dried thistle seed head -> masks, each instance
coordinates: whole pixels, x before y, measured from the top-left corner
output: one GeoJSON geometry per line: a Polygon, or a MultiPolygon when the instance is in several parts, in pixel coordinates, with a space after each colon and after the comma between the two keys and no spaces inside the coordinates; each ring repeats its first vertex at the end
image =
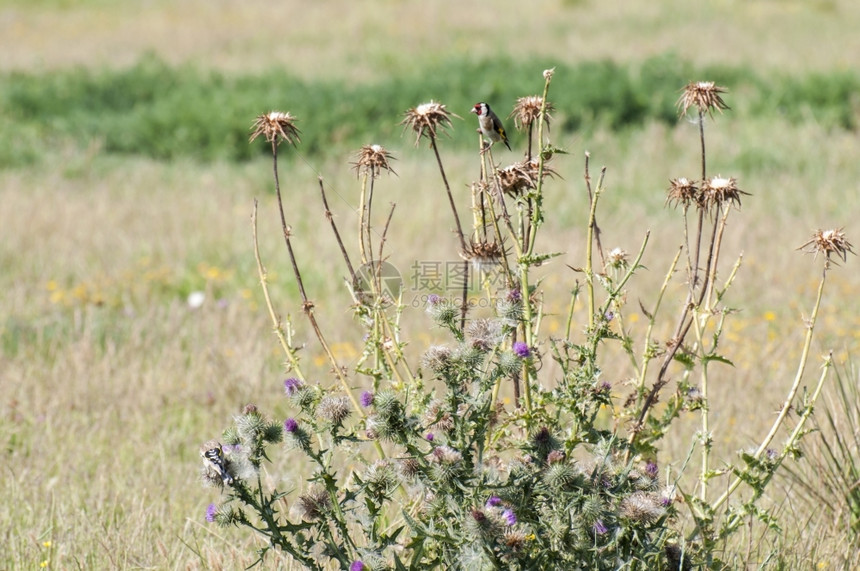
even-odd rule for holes
{"type": "Polygon", "coordinates": [[[741,203],[740,198],[740,194],[749,195],[738,188],[736,179],[732,177],[726,178],[717,176],[703,182],[701,190],[703,203],[708,207],[718,207],[725,203],[731,203],[739,207],[741,203]]]}
{"type": "Polygon", "coordinates": [[[512,196],[517,196],[531,189],[537,188],[538,180],[540,175],[545,179],[547,176],[554,177],[558,174],[547,165],[548,159],[544,161],[544,165],[542,173],[540,171],[539,159],[532,159],[513,164],[497,171],[499,185],[503,192],[512,196]]]}
{"type": "Polygon", "coordinates": [[[326,420],[336,426],[340,426],[343,422],[351,413],[350,404],[348,398],[344,396],[327,396],[321,400],[316,410],[318,416],[326,420]]]}
{"type": "Polygon", "coordinates": [[[252,132],[249,142],[253,142],[260,135],[264,136],[266,141],[270,143],[274,142],[278,145],[282,140],[294,145],[300,142],[300,132],[295,125],[297,119],[288,112],[272,111],[257,117],[252,127],[252,132]]]}
{"type": "Polygon", "coordinates": [[[685,116],[690,107],[696,107],[698,111],[702,115],[706,113],[712,116],[714,108],[720,112],[725,109],[730,109],[721,97],[721,94],[726,93],[727,89],[720,86],[716,86],[714,82],[701,81],[699,82],[691,82],[684,87],[681,96],[678,101],[677,105],[680,110],[680,116],[685,116]]]}
{"type": "Polygon", "coordinates": [[[471,262],[475,272],[485,271],[500,262],[504,256],[504,251],[501,245],[495,241],[481,240],[471,240],[469,245],[466,251],[460,253],[462,258],[471,262]]]}
{"type": "Polygon", "coordinates": [[[698,204],[702,201],[702,196],[699,189],[694,182],[684,177],[671,179],[667,195],[667,204],[682,205],[685,209],[692,204],[698,204]]]}
{"type": "Polygon", "coordinates": [[[528,536],[524,530],[515,527],[505,530],[503,540],[505,546],[515,552],[521,550],[526,544],[528,536]]]}
{"type": "Polygon", "coordinates": [[[422,358],[422,365],[438,376],[446,374],[453,367],[452,358],[453,356],[450,348],[442,345],[435,345],[428,348],[425,352],[422,358]]]}
{"type": "Polygon", "coordinates": [[[664,515],[666,511],[660,500],[658,495],[642,491],[637,491],[623,499],[620,505],[620,514],[624,517],[636,522],[643,523],[651,523],[664,515]]]}
{"type": "Polygon", "coordinates": [[[409,109],[401,123],[406,128],[411,127],[416,134],[416,146],[422,136],[432,139],[436,139],[439,128],[444,128],[452,125],[451,117],[459,117],[448,111],[445,105],[439,103],[431,100],[430,102],[421,104],[414,108],[409,109]]]}
{"type": "Polygon", "coordinates": [[[504,336],[502,324],[499,320],[482,318],[471,320],[467,325],[466,332],[471,342],[471,346],[481,351],[490,351],[503,340],[504,336]]]}
{"type": "Polygon", "coordinates": [[[321,519],[331,509],[331,502],[328,494],[324,487],[320,486],[313,486],[305,493],[299,496],[297,500],[296,505],[303,519],[310,521],[321,519]]]}
{"type": "Polygon", "coordinates": [[[453,465],[459,463],[463,458],[461,453],[451,447],[445,446],[439,446],[434,448],[431,454],[430,460],[431,462],[449,465],[453,465]]]}
{"type": "Polygon", "coordinates": [[[798,248],[808,253],[812,253],[816,256],[820,253],[824,254],[829,261],[832,253],[846,262],[848,253],[855,254],[852,244],[848,241],[843,230],[844,228],[824,230],[819,229],[814,232],[811,239],[798,248]]]}
{"type": "MultiPolygon", "coordinates": [[[[515,127],[518,129],[526,129],[531,125],[539,120],[541,107],[543,103],[543,99],[541,96],[533,95],[524,97],[518,98],[510,117],[514,118],[515,127]]],[[[550,113],[555,109],[551,102],[547,102],[545,110],[545,123],[548,128],[551,117],[550,113]]]]}
{"type": "Polygon", "coordinates": [[[378,177],[383,170],[395,174],[389,162],[396,159],[382,146],[374,144],[375,145],[364,145],[355,155],[356,161],[351,163],[357,175],[367,174],[374,178],[378,177]]]}

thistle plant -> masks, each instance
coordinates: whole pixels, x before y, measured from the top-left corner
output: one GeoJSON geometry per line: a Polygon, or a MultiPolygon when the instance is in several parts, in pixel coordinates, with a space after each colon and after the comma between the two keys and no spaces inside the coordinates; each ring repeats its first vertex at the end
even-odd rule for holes
{"type": "Polygon", "coordinates": [[[823,269],[794,380],[770,431],[736,463],[718,470],[713,468],[710,416],[712,367],[730,364],[721,334],[732,313],[726,297],[742,264],[739,256],[726,277],[719,272],[727,221],[747,195],[734,177],[708,176],[703,121],[728,108],[722,98],[726,90],[707,81],[687,85],[680,101],[681,116],[697,109],[702,170],[700,178],[671,178],[666,203],[682,210],[683,240],[658,291],[640,306],[649,320],[643,339],[632,339],[625,325],[627,289],[644,263],[650,236],[645,233],[635,254],[616,247],[604,253],[597,217],[599,200],[608,191],[606,167],[593,182],[586,153],[584,200],[589,210],[584,260],[572,285],[567,324],[563,337],[542,336],[543,298],[534,269],[560,254],[542,251],[539,236],[546,214],[544,185],[560,180],[548,163],[563,152],[548,140],[552,70],[546,70],[541,94],[519,99],[513,113],[516,127],[528,132],[525,159],[508,166],[496,165],[491,151],[479,149],[480,177],[471,183],[472,229],[465,233],[437,144],[438,133],[452,127],[450,111],[437,102],[411,108],[402,123],[432,147],[454,218],[466,282],[460,300],[426,294],[426,325],[447,331],[451,341],[426,348],[417,361],[407,355],[401,321],[405,300],[385,289],[382,279],[393,206],[379,232],[371,232],[376,177],[391,170],[392,155],[381,145],[366,145],[352,163],[360,181],[357,249],[362,271],[357,270],[329,209],[323,180],[319,182],[324,214],[343,257],[356,335],[363,337],[364,350],[352,368],[343,367],[333,356],[305,291],[281,199],[277,159],[278,142],[299,143],[292,115],[274,112],[258,118],[252,139],[263,134],[272,147],[275,186],[286,247],[307,320],[330,364],[332,380],[312,380],[305,376],[290,320],[284,326],[275,312],[258,246],[255,204],[253,231],[258,270],[267,306],[290,376],[283,383],[287,419],[270,419],[251,404],[220,437],[201,446],[202,481],[222,491],[221,499],[207,508],[204,519],[219,525],[248,527],[265,539],[258,562],[271,550],[280,550],[308,569],[649,569],[727,568],[737,563],[718,558],[718,549],[753,515],[776,531],[779,525],[760,501],[779,466],[796,455],[831,365],[828,357],[812,392],[800,394],[826,277],[836,259],[846,262],[852,247],[842,230],[817,231],[800,249],[822,257],[823,269]],[[287,448],[303,460],[296,470],[307,475],[295,491],[279,489],[264,477],[270,460],[287,448]],[[665,458],[661,445],[681,417],[698,415],[701,430],[687,458],[665,458]],[[628,358],[633,390],[626,396],[602,377],[602,355],[616,346],[628,358]],[[679,264],[686,264],[686,291],[674,317],[666,318],[669,285],[679,264]],[[469,315],[469,279],[494,311],[489,315],[469,315]],[[774,443],[792,413],[794,424],[783,444],[774,443]],[[653,336],[671,321],[672,336],[662,344],[653,336]],[[511,391],[515,398],[509,406],[501,396],[511,391]],[[587,315],[575,319],[580,303],[587,315]],[[689,461],[698,452],[698,469],[689,461]]]}

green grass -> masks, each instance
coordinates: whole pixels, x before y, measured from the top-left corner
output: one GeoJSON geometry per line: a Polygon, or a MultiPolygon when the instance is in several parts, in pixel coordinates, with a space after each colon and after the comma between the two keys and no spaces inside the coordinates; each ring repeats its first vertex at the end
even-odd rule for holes
{"type": "MultiPolygon", "coordinates": [[[[513,60],[505,58],[478,61],[462,58],[447,60],[415,72],[360,84],[334,79],[306,81],[282,70],[256,75],[228,75],[191,66],[174,67],[150,57],[129,68],[97,70],[82,68],[47,74],[11,73],[0,81],[0,111],[8,134],[0,148],[0,165],[11,166],[35,162],[41,150],[65,141],[75,145],[94,145],[103,152],[140,155],[157,159],[246,160],[266,150],[264,145],[248,146],[249,118],[272,109],[287,110],[299,117],[303,138],[302,153],[316,155],[352,149],[373,141],[392,146],[401,140],[400,119],[405,110],[431,98],[446,104],[451,111],[465,118],[477,98],[491,102],[501,114],[507,115],[518,97],[529,93],[540,69],[552,65],[558,69],[553,127],[560,138],[576,133],[587,136],[599,127],[617,130],[652,122],[675,124],[678,90],[691,78],[706,78],[731,87],[733,101],[739,101],[734,117],[739,121],[754,117],[768,121],[783,119],[795,124],[812,120],[832,129],[855,129],[860,74],[838,71],[797,76],[762,77],[747,67],[697,68],[675,57],[665,56],[644,61],[639,65],[597,61],[568,65],[542,60],[513,60]]],[[[469,128],[456,130],[451,142],[460,150],[475,143],[469,128]]],[[[756,162],[767,158],[751,154],[745,160],[756,162]]]]}

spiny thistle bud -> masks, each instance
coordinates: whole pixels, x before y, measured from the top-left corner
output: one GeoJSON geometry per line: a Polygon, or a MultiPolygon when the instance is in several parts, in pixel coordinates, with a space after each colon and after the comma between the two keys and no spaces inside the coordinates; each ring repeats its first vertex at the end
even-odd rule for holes
{"type": "Polygon", "coordinates": [[[505,376],[509,376],[521,370],[522,366],[523,366],[522,359],[516,355],[513,351],[504,351],[498,355],[497,360],[499,371],[505,376]]]}
{"type": "Polygon", "coordinates": [[[559,448],[559,443],[548,427],[544,426],[535,431],[530,438],[530,445],[532,452],[542,460],[545,460],[552,451],[559,448]]]}
{"type": "Polygon", "coordinates": [[[384,498],[389,496],[396,488],[399,482],[393,465],[390,460],[378,460],[366,468],[362,477],[363,482],[368,491],[377,498],[384,498]]]}
{"type": "Polygon", "coordinates": [[[600,519],[603,515],[605,511],[605,507],[603,502],[599,496],[595,495],[590,495],[583,501],[582,508],[582,514],[587,520],[593,522],[600,519]]]}
{"type": "Polygon", "coordinates": [[[426,311],[437,324],[444,326],[450,325],[455,323],[460,314],[460,311],[456,304],[449,300],[436,296],[429,296],[426,311]]]}
{"type": "Polygon", "coordinates": [[[564,491],[570,491],[581,478],[579,474],[571,464],[561,463],[553,463],[547,469],[543,475],[543,481],[551,490],[559,492],[564,491]]]}
{"type": "Polygon", "coordinates": [[[701,82],[691,82],[685,86],[677,104],[681,116],[685,116],[690,107],[695,107],[701,116],[707,113],[711,115],[715,109],[720,112],[725,109],[730,109],[721,97],[721,94],[726,93],[726,88],[718,86],[713,82],[699,81],[701,82]]]}
{"type": "Polygon", "coordinates": [[[396,174],[390,166],[390,161],[395,159],[382,145],[363,145],[356,155],[356,162],[352,163],[357,175],[364,173],[367,174],[373,178],[377,178],[383,170],[396,174]]]}
{"type": "Polygon", "coordinates": [[[226,527],[240,523],[246,520],[244,514],[241,510],[235,509],[229,505],[216,506],[215,504],[209,504],[205,514],[205,518],[207,522],[215,523],[220,527],[226,527]]]}
{"type": "Polygon", "coordinates": [[[410,127],[416,134],[416,139],[415,141],[416,147],[422,136],[435,141],[439,129],[448,127],[452,125],[451,117],[459,117],[447,110],[445,105],[432,101],[421,104],[407,111],[404,118],[401,122],[405,129],[410,127]]]}
{"type": "Polygon", "coordinates": [[[299,423],[295,418],[289,418],[284,421],[284,425],[283,425],[285,436],[286,436],[285,441],[294,447],[306,452],[310,451],[310,435],[299,423]]]}
{"type": "Polygon", "coordinates": [[[496,299],[496,310],[499,317],[506,321],[516,323],[521,319],[523,309],[522,300],[522,296],[519,289],[512,289],[503,297],[496,299]]]}
{"type": "Polygon", "coordinates": [[[333,426],[340,427],[343,422],[351,413],[349,401],[347,397],[343,396],[327,396],[322,399],[317,407],[316,411],[317,415],[327,421],[333,426]]]}
{"type": "Polygon", "coordinates": [[[403,405],[398,399],[396,393],[390,390],[383,390],[374,395],[373,402],[376,411],[379,416],[385,418],[394,418],[392,417],[402,418],[403,414],[403,405]]]}
{"type": "Polygon", "coordinates": [[[288,112],[272,111],[257,117],[252,127],[253,131],[250,137],[250,143],[262,134],[266,141],[272,143],[279,144],[282,140],[294,145],[300,142],[299,131],[295,124],[296,118],[288,112]]]}

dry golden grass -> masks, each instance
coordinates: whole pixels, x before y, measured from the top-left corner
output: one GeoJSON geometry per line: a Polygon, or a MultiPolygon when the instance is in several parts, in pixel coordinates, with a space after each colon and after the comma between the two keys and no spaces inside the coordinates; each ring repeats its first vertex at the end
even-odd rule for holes
{"type": "Polygon", "coordinates": [[[264,0],[250,0],[239,3],[193,0],[191,1],[80,2],[60,8],[13,1],[0,8],[0,46],[4,53],[0,69],[56,68],[74,64],[127,66],[149,51],[172,63],[192,61],[206,67],[257,72],[280,66],[303,76],[366,78],[414,67],[416,62],[453,52],[478,58],[500,54],[547,56],[548,62],[574,62],[586,59],[639,60],[672,51],[697,64],[749,65],[761,70],[800,71],[853,67],[860,48],[860,39],[851,26],[860,19],[860,5],[850,0],[728,1],[703,4],[674,0],[655,2],[544,0],[527,3],[504,0],[488,6],[447,0],[435,2],[304,2],[293,0],[274,5],[264,0]]]}

